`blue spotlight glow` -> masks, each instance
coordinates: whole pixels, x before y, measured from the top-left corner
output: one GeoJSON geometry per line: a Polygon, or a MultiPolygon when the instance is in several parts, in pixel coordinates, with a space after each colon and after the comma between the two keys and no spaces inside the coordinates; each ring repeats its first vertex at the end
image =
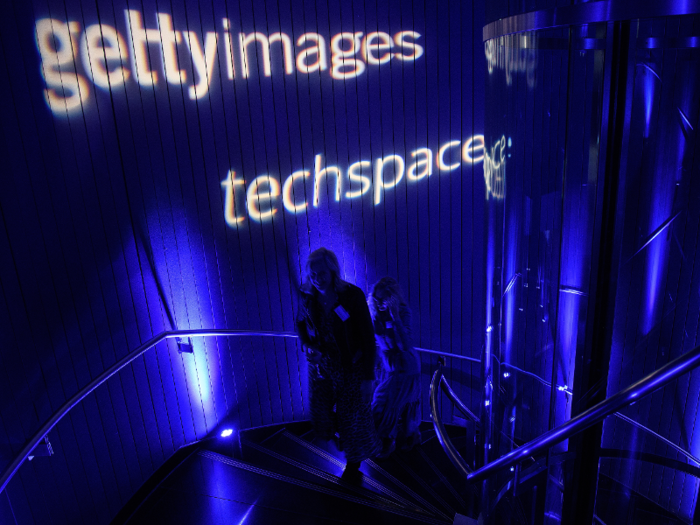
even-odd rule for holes
{"type": "Polygon", "coordinates": [[[233,429],[228,428],[223,430],[220,435],[222,437],[228,437],[232,435],[233,433],[233,429]]]}
{"type": "Polygon", "coordinates": [[[238,525],[243,525],[246,521],[249,515],[255,507],[255,503],[257,503],[257,499],[256,502],[252,505],[250,507],[246,512],[238,523],[238,525]]]}
{"type": "Polygon", "coordinates": [[[652,67],[645,63],[637,64],[643,68],[648,72],[643,81],[644,104],[645,108],[645,128],[644,137],[648,137],[650,129],[655,91],[655,78],[661,81],[660,77],[652,67]]]}

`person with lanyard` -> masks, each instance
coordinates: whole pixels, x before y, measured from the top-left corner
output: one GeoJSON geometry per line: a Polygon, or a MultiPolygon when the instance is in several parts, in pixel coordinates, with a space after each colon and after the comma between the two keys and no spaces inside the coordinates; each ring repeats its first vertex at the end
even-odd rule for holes
{"type": "Polygon", "coordinates": [[[339,448],[345,453],[346,463],[343,478],[359,478],[361,462],[375,454],[382,447],[375,430],[371,407],[376,349],[372,321],[364,293],[358,287],[341,279],[339,262],[334,252],[320,247],[309,255],[306,265],[306,279],[302,286],[296,325],[309,365],[310,409],[316,437],[323,440],[331,440],[337,431],[339,438],[339,448]]]}

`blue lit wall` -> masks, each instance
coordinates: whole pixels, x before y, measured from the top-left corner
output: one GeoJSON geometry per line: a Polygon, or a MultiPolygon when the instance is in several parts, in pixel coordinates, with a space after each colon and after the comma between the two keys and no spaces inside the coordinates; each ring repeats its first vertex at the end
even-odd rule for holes
{"type": "MultiPolygon", "coordinates": [[[[461,2],[204,2],[12,1],[0,21],[0,154],[3,159],[0,226],[0,441],[3,466],[60,404],[115,361],[153,335],[171,328],[293,329],[295,289],[307,254],[324,245],[338,253],[345,277],[365,290],[385,274],[398,278],[413,312],[416,345],[477,357],[484,340],[483,242],[484,178],[482,6],[461,2]]],[[[97,391],[49,434],[56,456],[27,464],[0,497],[0,521],[11,515],[19,522],[106,522],[155,469],[182,445],[204,437],[227,417],[237,429],[308,418],[305,365],[294,342],[254,339],[230,340],[195,340],[193,354],[178,354],[174,341],[160,345],[97,391]]],[[[449,376],[472,406],[478,397],[479,367],[452,363],[449,376]]],[[[425,388],[435,360],[424,359],[425,388]]]]}

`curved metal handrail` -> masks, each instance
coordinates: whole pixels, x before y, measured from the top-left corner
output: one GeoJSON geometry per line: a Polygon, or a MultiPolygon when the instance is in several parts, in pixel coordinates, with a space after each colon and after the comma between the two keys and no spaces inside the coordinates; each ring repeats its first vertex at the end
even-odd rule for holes
{"type": "MultiPolygon", "coordinates": [[[[440,384],[440,388],[455,405],[461,413],[476,423],[477,427],[480,427],[480,420],[461,400],[454,391],[451,386],[443,375],[441,375],[440,384]]],[[[515,449],[519,446],[511,437],[502,432],[501,435],[507,439],[515,449]]],[[[431,412],[431,416],[435,422],[435,420],[440,419],[439,414],[435,414],[431,412]]],[[[447,436],[438,436],[438,439],[448,439],[447,436]]],[[[431,390],[432,388],[432,381],[431,383],[431,390]]]]}
{"type": "MultiPolygon", "coordinates": [[[[614,416],[626,422],[651,435],[673,449],[678,453],[700,466],[700,459],[676,444],[656,432],[619,412],[615,412],[614,416]]],[[[480,425],[480,421],[478,417],[468,409],[454,391],[443,375],[440,384],[441,389],[454,404],[462,414],[480,425]]],[[[511,442],[514,448],[519,447],[511,437],[502,432],[500,433],[511,442]]],[[[545,384],[551,387],[550,383],[545,384]]]]}
{"type": "Polygon", "coordinates": [[[27,443],[15,458],[3,472],[0,478],[0,493],[2,493],[9,482],[22,464],[38,444],[71,409],[98,387],[148,350],[166,339],[182,337],[233,336],[256,336],[297,338],[296,334],[289,332],[280,332],[218,329],[198,329],[196,330],[175,330],[161,332],[115,363],[69,399],[47,420],[27,443]]]}
{"type": "MultiPolygon", "coordinates": [[[[700,365],[700,345],[622,391],[555,429],[548,432],[527,444],[507,454],[476,471],[472,472],[447,436],[437,409],[437,384],[462,413],[474,420],[479,420],[461,401],[443,377],[441,366],[437,369],[431,382],[430,391],[431,414],[438,439],[453,463],[471,482],[487,477],[498,470],[511,466],[525,458],[540,452],[598,422],[612,413],[642,429],[650,432],[693,462],[700,464],[700,460],[688,452],[617,411],[645,396],[669,382],[700,365]]],[[[63,404],[30,439],[17,456],[3,472],[0,478],[0,494],[4,490],[10,480],[37,445],[71,409],[98,387],[148,350],[166,339],[183,337],[252,336],[298,338],[295,333],[287,332],[218,329],[167,330],[153,337],[106,370],[63,404]]],[[[415,347],[417,351],[474,362],[475,358],[415,347]]]]}
{"type": "MultiPolygon", "coordinates": [[[[613,415],[630,424],[651,435],[684,456],[689,460],[700,466],[700,459],[681,447],[642,424],[618,412],[613,415]]],[[[551,388],[552,384],[544,379],[531,372],[527,371],[508,363],[501,363],[496,356],[491,356],[502,366],[507,367],[529,376],[536,380],[547,387],[551,388]]],[[[556,385],[557,390],[565,393],[573,397],[573,391],[566,386],[556,385]]]]}
{"type": "Polygon", "coordinates": [[[437,401],[438,386],[443,382],[442,366],[439,365],[433,376],[430,386],[430,403],[433,422],[437,437],[441,445],[454,465],[464,476],[468,478],[472,471],[452,443],[445,431],[444,425],[438,412],[437,401]]]}
{"type": "MultiPolygon", "coordinates": [[[[633,403],[669,382],[700,365],[700,345],[624,390],[602,402],[570,421],[546,433],[478,470],[466,475],[468,480],[476,481],[488,476],[497,471],[514,465],[526,457],[534,455],[602,420],[612,414],[659,439],[692,462],[700,465],[700,461],[697,457],[650,429],[619,412],[622,408],[633,403]],[[612,402],[621,405],[617,408],[602,406],[608,402],[612,402]],[[595,417],[595,421],[581,420],[583,416],[595,417]],[[547,438],[546,445],[540,444],[540,438],[547,438]],[[563,437],[558,434],[565,431],[563,437]],[[492,467],[496,463],[500,464],[492,467]]],[[[463,470],[459,464],[459,460],[464,461],[451,443],[445,432],[437,410],[437,389],[434,385],[438,372],[442,389],[464,414],[466,408],[445,380],[439,367],[435,374],[431,383],[431,414],[439,441],[452,461],[459,470],[463,470]],[[459,458],[455,460],[454,453],[459,458]]],[[[472,419],[476,418],[470,411],[472,419]]]]}
{"type": "MultiPolygon", "coordinates": [[[[164,331],[150,339],[120,360],[115,363],[69,399],[50,417],[28,441],[19,453],[5,469],[0,477],[0,493],[2,493],[9,482],[30,454],[39,443],[68,412],[92,392],[110,378],[154,346],[167,339],[193,337],[226,337],[251,336],[297,338],[297,334],[292,332],[219,329],[189,329],[164,331]]],[[[474,362],[474,358],[416,347],[417,351],[474,362]]]]}
{"type": "Polygon", "coordinates": [[[639,400],[684,374],[700,366],[700,345],[691,350],[621,391],[584,412],[578,416],[547,432],[535,439],[499,458],[479,469],[466,475],[468,482],[476,482],[484,479],[503,469],[516,465],[526,457],[540,453],[601,421],[606,417],[639,400]]]}
{"type": "Polygon", "coordinates": [[[626,450],[602,448],[599,454],[601,458],[634,460],[661,466],[685,473],[700,479],[700,468],[681,461],[651,453],[626,450]]]}
{"type": "Polygon", "coordinates": [[[440,383],[441,389],[447,396],[456,406],[462,414],[476,422],[477,424],[481,423],[479,417],[474,414],[464,404],[455,393],[452,388],[443,376],[442,377],[440,383]]]}
{"type": "MultiPolygon", "coordinates": [[[[507,367],[518,372],[533,378],[545,386],[550,388],[552,387],[552,383],[542,378],[536,374],[523,369],[516,366],[510,363],[501,363],[497,356],[493,355],[492,354],[492,358],[499,363],[499,366],[507,367]]],[[[565,385],[556,385],[556,389],[561,392],[564,392],[568,395],[573,396],[573,392],[565,385]]]]}
{"type": "Polygon", "coordinates": [[[651,434],[656,438],[664,442],[665,444],[684,456],[689,460],[700,466],[700,459],[676,444],[645,426],[628,417],[623,414],[616,412],[614,415],[618,418],[633,425],[634,426],[646,432],[651,434]]]}
{"type": "Polygon", "coordinates": [[[418,347],[414,347],[414,349],[420,352],[437,355],[440,356],[444,356],[454,358],[471,362],[480,363],[480,359],[473,358],[471,357],[454,354],[437,351],[418,347]]]}

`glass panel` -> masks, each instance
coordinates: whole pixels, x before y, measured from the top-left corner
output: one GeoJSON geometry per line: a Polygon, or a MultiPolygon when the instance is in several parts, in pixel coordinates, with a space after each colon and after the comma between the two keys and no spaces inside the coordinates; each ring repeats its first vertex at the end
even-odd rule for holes
{"type": "MultiPolygon", "coordinates": [[[[584,344],[592,259],[594,255],[594,223],[596,217],[606,29],[604,23],[583,26],[513,35],[486,42],[485,51],[488,66],[484,155],[484,174],[487,193],[487,342],[484,353],[486,385],[484,394],[483,443],[487,463],[571,418],[574,387],[575,357],[584,344]]],[[[561,462],[550,462],[548,474],[539,488],[546,522],[561,518],[562,491],[566,478],[561,462]]],[[[491,480],[487,493],[497,498],[503,479],[491,480]]],[[[550,451],[555,457],[568,451],[564,442],[550,451]]]]}
{"type": "Polygon", "coordinates": [[[487,491],[487,497],[482,500],[482,509],[488,509],[486,522],[497,524],[507,523],[520,524],[561,523],[561,509],[565,486],[564,479],[572,472],[574,456],[570,453],[565,453],[525,459],[518,468],[514,467],[493,476],[484,483],[483,488],[487,491]]]}
{"type": "MultiPolygon", "coordinates": [[[[686,523],[692,520],[692,509],[687,503],[693,501],[698,491],[700,474],[700,462],[694,461],[681,451],[679,447],[636,421],[637,417],[634,405],[626,409],[629,414],[635,413],[635,418],[625,415],[608,417],[605,423],[604,447],[601,451],[595,509],[596,519],[602,523],[630,524],[643,523],[686,523]]],[[[643,400],[639,403],[645,411],[651,407],[643,400]]],[[[665,389],[673,390],[677,385],[669,385],[665,389]]]]}
{"type": "MultiPolygon", "coordinates": [[[[698,232],[700,224],[700,145],[697,130],[700,111],[700,79],[699,16],[633,21],[631,55],[633,71],[629,124],[625,137],[628,151],[621,169],[625,183],[620,212],[625,216],[607,391],[609,397],[698,345],[698,319],[700,314],[698,232]]],[[[696,374],[689,374],[623,411],[630,421],[607,417],[603,429],[602,448],[636,454],[652,454],[689,463],[665,442],[639,427],[643,426],[697,456],[700,450],[696,421],[700,388],[696,374]]],[[[680,470],[631,458],[601,459],[596,513],[607,523],[628,523],[616,520],[625,508],[630,516],[639,513],[638,523],[644,522],[650,507],[662,515],[669,514],[690,523],[696,513],[699,484],[697,478],[680,470]]]]}

